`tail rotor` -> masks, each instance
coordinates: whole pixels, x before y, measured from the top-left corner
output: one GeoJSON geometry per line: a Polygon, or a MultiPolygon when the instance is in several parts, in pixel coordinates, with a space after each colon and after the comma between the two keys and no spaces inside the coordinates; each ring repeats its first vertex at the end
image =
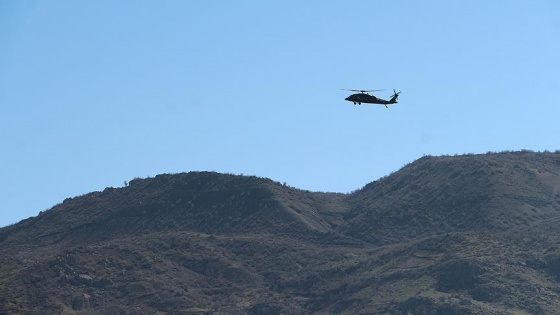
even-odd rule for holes
{"type": "Polygon", "coordinates": [[[394,90],[393,88],[394,93],[391,97],[391,98],[390,102],[393,103],[397,103],[397,101],[399,94],[403,91],[396,92],[395,88],[394,90]]]}

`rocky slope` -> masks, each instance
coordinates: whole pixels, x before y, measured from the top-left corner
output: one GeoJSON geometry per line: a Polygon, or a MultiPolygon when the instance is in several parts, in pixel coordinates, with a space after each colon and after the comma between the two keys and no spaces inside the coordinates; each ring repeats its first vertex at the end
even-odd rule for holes
{"type": "Polygon", "coordinates": [[[432,157],[424,157],[351,194],[317,193],[290,188],[268,179],[204,172],[164,175],[131,181],[127,187],[112,188],[69,199],[37,216],[0,230],[0,314],[299,314],[303,313],[436,314],[554,314],[560,307],[560,251],[558,222],[560,218],[560,153],[511,152],[496,154],[432,157]]]}

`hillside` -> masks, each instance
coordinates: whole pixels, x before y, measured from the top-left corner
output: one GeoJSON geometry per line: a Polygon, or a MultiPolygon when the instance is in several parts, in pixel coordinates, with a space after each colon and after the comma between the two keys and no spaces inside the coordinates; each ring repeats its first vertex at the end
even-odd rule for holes
{"type": "Polygon", "coordinates": [[[557,217],[560,206],[560,162],[558,154],[538,154],[527,152],[514,153],[437,157],[424,157],[404,167],[396,173],[367,185],[360,191],[348,197],[352,210],[347,215],[347,232],[376,243],[385,244],[425,235],[464,231],[465,232],[503,231],[539,225],[557,217]],[[394,232],[395,224],[401,228],[394,232]]]}
{"type": "Polygon", "coordinates": [[[328,224],[307,205],[325,208],[323,201],[311,194],[304,195],[287,188],[279,188],[279,184],[267,179],[229,175],[207,172],[192,172],[187,174],[167,175],[159,175],[154,178],[132,180],[126,188],[108,188],[103,191],[69,199],[36,217],[9,228],[0,236],[14,240],[23,238],[57,242],[69,239],[72,243],[108,240],[123,235],[127,236],[165,231],[187,231],[206,233],[297,233],[329,230],[328,224]],[[302,196],[296,203],[288,195],[298,193],[302,196]]]}
{"type": "Polygon", "coordinates": [[[206,172],[193,172],[133,180],[127,187],[111,188],[69,199],[37,216],[0,230],[0,314],[299,314],[303,313],[436,314],[554,314],[560,307],[560,251],[558,222],[560,218],[560,153],[511,152],[495,154],[431,157],[424,157],[383,178],[368,184],[352,194],[320,193],[298,190],[267,179],[206,172]]]}

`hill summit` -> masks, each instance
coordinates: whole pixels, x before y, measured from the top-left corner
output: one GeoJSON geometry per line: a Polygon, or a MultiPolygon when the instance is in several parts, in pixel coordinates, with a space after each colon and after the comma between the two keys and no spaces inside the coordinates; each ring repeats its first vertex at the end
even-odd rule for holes
{"type": "Polygon", "coordinates": [[[424,157],[350,194],[309,192],[286,186],[270,179],[206,172],[157,175],[153,178],[132,180],[127,187],[113,188],[68,199],[41,214],[0,230],[0,313],[20,314],[41,313],[80,314],[297,314],[305,313],[436,314],[551,314],[560,308],[560,248],[558,244],[560,212],[560,153],[537,153],[525,151],[475,155],[424,157]]]}

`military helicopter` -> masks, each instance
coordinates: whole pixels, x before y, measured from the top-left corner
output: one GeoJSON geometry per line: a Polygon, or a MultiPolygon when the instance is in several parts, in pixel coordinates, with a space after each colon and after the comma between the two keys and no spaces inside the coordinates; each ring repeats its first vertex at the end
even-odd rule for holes
{"type": "Polygon", "coordinates": [[[384,105],[387,109],[389,104],[394,104],[399,102],[397,100],[399,95],[402,91],[397,92],[393,89],[394,93],[391,97],[391,99],[387,101],[388,100],[381,99],[367,93],[367,92],[382,91],[384,90],[365,90],[345,89],[341,89],[344,90],[358,92],[357,94],[353,94],[346,98],[345,100],[352,102],[356,105],[356,104],[361,105],[362,103],[379,104],[384,105]]]}

